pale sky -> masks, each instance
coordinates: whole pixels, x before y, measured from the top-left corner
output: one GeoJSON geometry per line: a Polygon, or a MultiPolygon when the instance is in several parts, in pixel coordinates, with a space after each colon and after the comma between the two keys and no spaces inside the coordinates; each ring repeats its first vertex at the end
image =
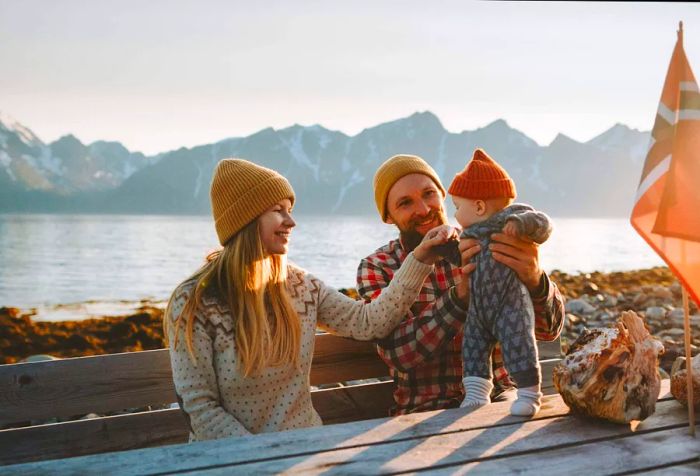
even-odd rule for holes
{"type": "Polygon", "coordinates": [[[46,143],[70,132],[86,143],[96,140],[118,140],[132,150],[154,153],[248,135],[263,128],[318,124],[353,135],[368,127],[426,110],[434,112],[451,132],[476,129],[500,117],[545,146],[560,132],[585,142],[618,122],[643,130],[651,128],[676,36],[678,21],[684,20],[685,48],[692,67],[700,68],[700,6],[687,3],[473,3],[462,1],[126,1],[0,0],[0,110],[32,129],[46,143]]]}

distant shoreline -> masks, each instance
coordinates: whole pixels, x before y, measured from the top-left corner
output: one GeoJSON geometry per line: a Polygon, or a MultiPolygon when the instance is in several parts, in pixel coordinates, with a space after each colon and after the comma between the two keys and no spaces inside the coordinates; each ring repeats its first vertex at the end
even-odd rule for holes
{"type": "MultiPolygon", "coordinates": [[[[656,267],[642,270],[606,273],[583,273],[575,275],[554,271],[550,275],[566,300],[567,315],[562,333],[562,344],[565,349],[580,333],[584,327],[605,327],[615,321],[622,310],[633,309],[643,317],[652,334],[664,343],[666,350],[660,365],[668,371],[675,357],[683,352],[683,340],[680,286],[667,267],[656,267]]],[[[3,349],[0,364],[17,362],[32,355],[46,354],[62,358],[164,348],[162,320],[165,301],[131,301],[119,301],[133,308],[119,315],[92,315],[79,320],[44,321],[34,318],[32,310],[0,307],[0,345],[3,349]]],[[[694,330],[693,353],[697,353],[700,347],[700,312],[695,303],[691,303],[692,325],[694,330]]],[[[352,297],[357,296],[354,288],[340,289],[352,297]]],[[[58,305],[68,313],[74,305],[58,305]]],[[[100,302],[90,302],[98,307],[100,302]]]]}

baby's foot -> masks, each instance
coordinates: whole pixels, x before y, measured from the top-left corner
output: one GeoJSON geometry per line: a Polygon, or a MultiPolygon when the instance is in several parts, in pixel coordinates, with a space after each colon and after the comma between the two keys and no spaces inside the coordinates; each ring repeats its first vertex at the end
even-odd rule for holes
{"type": "Polygon", "coordinates": [[[463,383],[465,391],[465,397],[460,406],[460,408],[474,408],[489,404],[490,402],[490,394],[493,388],[491,380],[473,376],[463,377],[463,383]]]}
{"type": "Polygon", "coordinates": [[[529,388],[518,389],[518,398],[512,405],[510,410],[512,415],[529,417],[533,416],[539,412],[541,404],[541,400],[542,394],[539,386],[527,387],[529,388]]]}
{"type": "Polygon", "coordinates": [[[486,400],[473,398],[465,397],[461,403],[459,408],[477,408],[486,405],[491,402],[487,399],[486,400]]]}

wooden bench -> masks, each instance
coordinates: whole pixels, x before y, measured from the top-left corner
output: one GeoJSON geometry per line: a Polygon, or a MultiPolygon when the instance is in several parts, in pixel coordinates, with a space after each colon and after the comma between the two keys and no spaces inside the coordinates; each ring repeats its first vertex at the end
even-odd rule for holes
{"type": "MultiPolygon", "coordinates": [[[[40,362],[0,365],[0,465],[124,450],[186,442],[188,438],[187,424],[179,408],[148,409],[153,406],[164,407],[176,402],[168,350],[157,350],[67,359],[40,362]],[[140,412],[18,427],[13,427],[20,423],[79,417],[91,413],[100,414],[136,409],[146,409],[140,412]]],[[[346,385],[342,382],[386,377],[388,373],[386,365],[380,360],[372,343],[355,341],[321,333],[316,339],[310,385],[338,384],[331,388],[312,390],[313,405],[326,424],[386,417],[392,404],[393,381],[346,385]]],[[[554,393],[551,378],[553,366],[560,360],[560,345],[558,341],[538,343],[543,375],[543,393],[554,393]]]]}

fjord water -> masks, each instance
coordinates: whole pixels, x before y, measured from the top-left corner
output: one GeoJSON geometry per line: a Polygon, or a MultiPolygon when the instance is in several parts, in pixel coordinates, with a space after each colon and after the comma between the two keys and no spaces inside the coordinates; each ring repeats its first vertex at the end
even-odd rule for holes
{"type": "MultiPolygon", "coordinates": [[[[201,265],[207,253],[218,247],[211,218],[206,216],[84,215],[64,215],[0,214],[0,305],[26,308],[91,301],[113,303],[146,299],[159,301],[167,299],[175,286],[201,265]]],[[[355,272],[360,259],[397,235],[394,227],[381,223],[376,216],[336,216],[296,215],[297,226],[292,234],[289,259],[335,288],[355,286],[355,272]]],[[[541,264],[546,271],[558,269],[569,273],[639,269],[663,264],[634,231],[626,219],[554,218],[554,234],[541,249],[541,264]]]]}

